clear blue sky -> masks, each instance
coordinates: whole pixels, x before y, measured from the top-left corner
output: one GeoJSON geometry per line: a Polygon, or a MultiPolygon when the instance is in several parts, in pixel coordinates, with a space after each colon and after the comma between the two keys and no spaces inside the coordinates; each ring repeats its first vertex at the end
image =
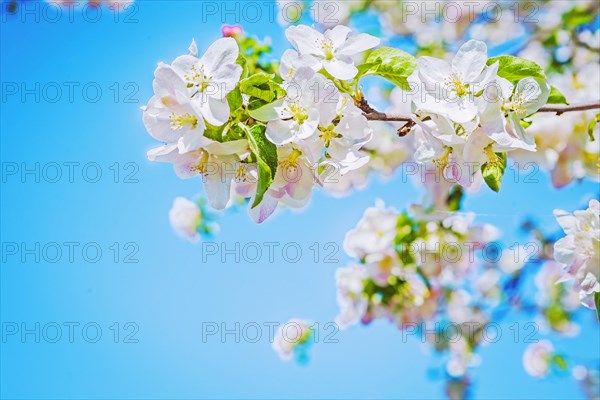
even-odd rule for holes
{"type": "MultiPolygon", "coordinates": [[[[258,227],[242,211],[220,219],[222,233],[214,241],[232,243],[267,242],[298,243],[304,254],[298,263],[287,263],[278,249],[271,263],[266,254],[256,263],[211,257],[202,263],[202,245],[191,245],[175,236],[168,223],[167,213],[175,196],[193,196],[202,189],[198,180],[180,181],[168,165],[148,163],[145,152],[156,144],[142,126],[140,108],[152,95],[153,70],[158,61],[169,61],[186,51],[193,36],[202,50],[219,37],[221,23],[236,23],[234,15],[210,17],[203,22],[201,1],[146,1],[115,19],[105,8],[100,19],[75,11],[73,23],[67,15],[43,14],[43,9],[9,18],[2,14],[0,71],[3,84],[1,110],[1,157],[4,173],[40,165],[40,183],[35,182],[35,174],[6,176],[1,188],[2,242],[47,249],[38,263],[31,254],[24,261],[3,251],[1,274],[1,320],[5,330],[26,323],[31,330],[39,322],[47,336],[36,343],[34,335],[10,335],[1,345],[1,397],[6,398],[74,397],[79,398],[441,398],[441,383],[430,378],[429,369],[437,365],[417,339],[402,343],[401,333],[385,321],[335,334],[339,342],[314,344],[308,367],[281,362],[270,347],[264,322],[283,322],[294,316],[326,324],[336,316],[334,270],[348,262],[340,247],[345,232],[356,224],[364,209],[380,198],[400,209],[421,197],[421,190],[396,178],[387,184],[375,179],[368,189],[338,200],[317,191],[309,208],[301,214],[286,211],[258,227]],[[229,328],[254,322],[263,326],[263,338],[256,343],[236,343],[232,334],[224,344],[214,336],[202,343],[202,322],[226,323],[229,328]],[[98,343],[87,343],[81,329],[87,323],[99,324],[103,333],[98,343]],[[324,263],[324,244],[337,243],[336,263],[324,263]],[[41,97],[38,103],[32,93],[21,99],[23,86],[33,89],[39,82],[41,97]],[[62,338],[54,344],[45,339],[54,337],[53,322],[62,326],[62,338]],[[122,343],[133,328],[125,323],[137,323],[136,343],[122,343]],[[313,261],[312,243],[319,243],[322,249],[319,263],[313,261]],[[65,242],[78,242],[71,263],[65,242]],[[68,322],[76,322],[73,344],[69,340],[68,322]],[[99,262],[91,263],[95,247],[103,250],[99,262]],[[126,256],[134,251],[138,263],[125,263],[126,256]],[[56,257],[52,243],[58,243],[64,254],[56,257]],[[114,343],[115,322],[119,322],[119,343],[114,343]],[[103,173],[98,182],[92,182],[97,168],[103,173]],[[93,102],[97,86],[103,91],[97,102],[93,102]],[[56,168],[60,164],[61,178],[54,184],[56,168]],[[73,165],[73,182],[69,181],[69,165],[73,165]],[[69,96],[69,86],[74,88],[72,102],[69,96]]],[[[551,188],[548,177],[539,172],[539,184],[507,181],[500,195],[485,190],[468,198],[465,209],[484,214],[479,220],[496,224],[507,234],[506,241],[523,240],[514,233],[524,214],[535,215],[547,231],[559,228],[551,215],[554,208],[581,209],[590,196],[598,196],[598,185],[588,182],[571,185],[560,192],[551,188]]],[[[581,398],[575,383],[559,377],[539,382],[524,374],[520,357],[526,345],[507,337],[483,350],[483,364],[475,373],[476,398],[581,398]]],[[[598,359],[598,327],[590,313],[578,338],[555,341],[558,348],[578,357],[598,359]]],[[[287,47],[281,27],[271,22],[265,7],[258,23],[244,23],[245,30],[259,36],[270,35],[278,55],[287,47]]],[[[510,315],[504,327],[523,320],[510,315]]],[[[92,324],[87,339],[96,335],[92,324]]]]}

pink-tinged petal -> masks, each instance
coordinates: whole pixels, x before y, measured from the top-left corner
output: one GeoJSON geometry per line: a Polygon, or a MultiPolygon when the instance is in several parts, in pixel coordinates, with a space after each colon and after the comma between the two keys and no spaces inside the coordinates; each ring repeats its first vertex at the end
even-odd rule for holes
{"type": "Polygon", "coordinates": [[[302,201],[307,199],[311,195],[312,191],[313,184],[315,179],[312,170],[300,162],[298,162],[298,173],[294,176],[290,176],[290,181],[286,187],[286,191],[291,198],[297,201],[302,201]]]}
{"type": "Polygon", "coordinates": [[[249,214],[253,221],[260,224],[273,214],[276,209],[278,205],[279,199],[270,195],[270,191],[268,191],[263,198],[260,204],[254,208],[250,208],[254,201],[253,197],[250,201],[249,214]]]}
{"type": "Polygon", "coordinates": [[[344,80],[348,80],[353,78],[357,75],[358,69],[350,62],[346,62],[335,58],[331,60],[325,60],[322,62],[324,67],[326,71],[334,77],[338,79],[344,80]]]}

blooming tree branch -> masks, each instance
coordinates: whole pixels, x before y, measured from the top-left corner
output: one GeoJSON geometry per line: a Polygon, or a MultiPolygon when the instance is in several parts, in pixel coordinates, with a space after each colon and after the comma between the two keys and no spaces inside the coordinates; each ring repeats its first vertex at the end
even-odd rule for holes
{"type": "MultiPolygon", "coordinates": [[[[600,109],[600,101],[592,101],[594,102],[565,105],[546,106],[541,108],[536,112],[540,113],[554,113],[557,115],[561,115],[570,112],[600,109]]],[[[412,122],[412,117],[407,115],[391,115],[379,112],[367,105],[365,101],[360,108],[363,109],[365,117],[369,120],[374,121],[401,122],[412,122]]]]}

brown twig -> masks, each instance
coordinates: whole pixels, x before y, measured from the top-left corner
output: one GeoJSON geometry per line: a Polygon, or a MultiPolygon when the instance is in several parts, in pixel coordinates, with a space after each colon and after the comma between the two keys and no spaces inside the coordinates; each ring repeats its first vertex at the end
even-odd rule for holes
{"type": "MultiPolygon", "coordinates": [[[[367,120],[374,121],[399,122],[406,122],[406,124],[398,130],[398,136],[406,136],[415,124],[410,116],[400,115],[390,115],[376,111],[368,104],[363,97],[361,100],[357,102],[357,106],[362,109],[367,120]]],[[[540,113],[554,113],[558,115],[569,112],[583,111],[596,109],[600,109],[600,100],[595,102],[565,105],[551,105],[540,108],[537,112],[540,113]]]]}
{"type": "Polygon", "coordinates": [[[556,113],[556,115],[560,115],[566,112],[581,111],[591,110],[596,109],[600,109],[600,100],[595,102],[575,104],[565,105],[556,105],[546,106],[539,109],[538,112],[549,112],[556,113]]]}

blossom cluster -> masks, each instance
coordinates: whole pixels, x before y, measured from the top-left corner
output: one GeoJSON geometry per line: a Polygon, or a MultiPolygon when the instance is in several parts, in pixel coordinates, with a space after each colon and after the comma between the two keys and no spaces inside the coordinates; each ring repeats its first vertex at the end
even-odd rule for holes
{"type": "Polygon", "coordinates": [[[324,176],[334,170],[338,176],[366,165],[368,157],[358,152],[372,137],[372,131],[363,113],[348,94],[340,91],[334,80],[349,80],[359,73],[352,57],[379,44],[379,39],[366,34],[354,35],[348,27],[338,26],[322,34],[306,26],[289,27],[286,34],[295,49],[284,52],[279,68],[280,76],[268,73],[263,65],[251,65],[241,53],[238,40],[243,40],[239,32],[218,40],[200,58],[195,43],[190,46],[190,54],[180,56],[170,64],[160,63],[155,72],[154,95],[143,109],[143,122],[151,135],[165,144],[148,152],[149,160],[172,163],[178,176],[184,179],[201,175],[209,203],[216,209],[223,209],[229,204],[232,194],[250,199],[250,216],[260,223],[272,214],[280,203],[292,207],[302,207],[309,201],[313,186],[322,184],[324,176]]]}
{"type": "MultiPolygon", "coordinates": [[[[356,228],[348,232],[344,242],[344,250],[359,261],[336,271],[337,301],[341,311],[335,321],[342,330],[359,323],[367,324],[376,319],[385,319],[393,322],[402,330],[406,323],[422,324],[433,327],[436,322],[444,322],[458,325],[475,323],[481,330],[490,319],[482,304],[494,298],[493,288],[498,287],[503,270],[497,264],[481,270],[476,266],[480,262],[468,248],[478,250],[499,237],[499,230],[490,224],[474,224],[472,215],[434,212],[417,208],[402,213],[379,202],[376,207],[368,208],[356,228]],[[464,285],[470,281],[476,281],[474,288],[464,285]]],[[[446,370],[450,376],[457,377],[465,375],[469,367],[478,363],[474,351],[481,338],[476,329],[471,335],[465,335],[440,347],[436,340],[435,346],[448,354],[446,370]]],[[[509,270],[519,270],[524,263],[506,265],[509,270]]]]}
{"type": "Polygon", "coordinates": [[[557,241],[554,246],[554,255],[556,260],[563,265],[565,272],[562,279],[574,281],[574,289],[578,292],[581,303],[590,308],[597,308],[600,301],[600,202],[594,199],[589,202],[589,206],[586,210],[576,211],[572,214],[562,210],[555,210],[555,215],[566,236],[557,241]]]}

